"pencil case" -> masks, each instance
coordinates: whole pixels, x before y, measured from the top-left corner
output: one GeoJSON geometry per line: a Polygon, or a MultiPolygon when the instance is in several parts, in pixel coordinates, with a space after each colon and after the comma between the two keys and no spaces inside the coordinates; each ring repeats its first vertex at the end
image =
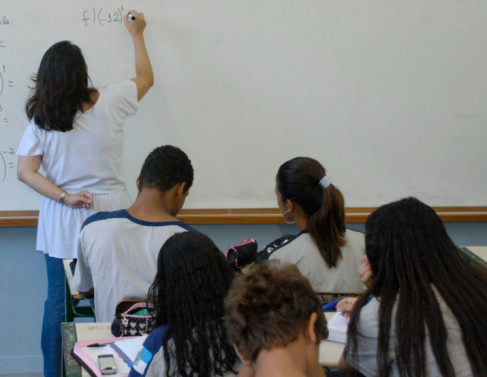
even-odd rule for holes
{"type": "Polygon", "coordinates": [[[254,262],[257,252],[257,241],[252,238],[241,243],[235,245],[228,248],[226,252],[226,258],[229,262],[232,267],[236,269],[240,269],[254,262]]]}
{"type": "Polygon", "coordinates": [[[130,307],[129,309],[122,313],[116,314],[116,318],[112,321],[111,330],[113,335],[119,337],[144,335],[150,333],[155,326],[155,319],[153,313],[153,303],[139,302],[130,307]]]}

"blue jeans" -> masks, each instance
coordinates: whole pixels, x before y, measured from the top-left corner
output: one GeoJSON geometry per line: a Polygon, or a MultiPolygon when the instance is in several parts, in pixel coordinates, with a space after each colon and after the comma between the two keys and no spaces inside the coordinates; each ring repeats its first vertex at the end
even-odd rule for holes
{"type": "Polygon", "coordinates": [[[48,293],[44,308],[44,313],[42,331],[41,345],[44,361],[44,373],[45,377],[61,377],[62,352],[61,325],[65,318],[65,273],[62,259],[50,257],[45,253],[48,282],[48,293]]]}

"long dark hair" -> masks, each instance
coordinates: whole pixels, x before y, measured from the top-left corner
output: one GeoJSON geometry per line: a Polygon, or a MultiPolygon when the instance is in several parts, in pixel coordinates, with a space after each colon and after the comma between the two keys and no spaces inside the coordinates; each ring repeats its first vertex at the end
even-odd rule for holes
{"type": "Polygon", "coordinates": [[[335,267],[341,257],[341,248],[346,242],[344,237],[345,229],[345,218],[344,199],[342,193],[332,183],[325,189],[319,182],[326,174],[325,168],[317,160],[306,157],[297,157],[286,162],[280,166],[276,177],[277,187],[284,201],[288,199],[300,206],[308,217],[308,231],[316,244],[323,258],[329,267],[335,267]]]}
{"type": "Polygon", "coordinates": [[[159,253],[157,274],[147,296],[153,302],[156,310],[156,325],[170,324],[163,338],[164,352],[167,368],[166,376],[169,376],[171,371],[176,371],[178,376],[203,376],[222,375],[227,371],[232,371],[237,358],[235,352],[226,335],[223,322],[224,312],[224,299],[233,278],[233,272],[222,253],[206,235],[196,232],[182,232],[174,235],[165,242],[159,253]],[[174,346],[167,344],[170,338],[174,346]]]}
{"type": "Polygon", "coordinates": [[[96,90],[88,87],[89,78],[85,61],[80,48],[68,41],[61,41],[50,47],[45,53],[41,61],[38,72],[32,79],[34,83],[33,92],[26,104],[26,112],[29,120],[33,119],[38,127],[45,130],[68,131],[72,129],[74,117],[77,111],[82,110],[83,103],[93,103],[89,94],[96,90]]]}
{"type": "Polygon", "coordinates": [[[354,349],[357,345],[357,324],[361,309],[372,294],[379,298],[378,366],[380,376],[387,376],[391,372],[388,358],[390,346],[390,331],[393,320],[396,326],[397,347],[394,351],[400,376],[425,377],[425,343],[426,331],[439,370],[442,376],[454,377],[455,372],[447,351],[447,331],[434,288],[448,306],[457,320],[461,329],[464,347],[474,376],[487,376],[487,322],[483,316],[487,311],[487,272],[485,268],[471,265],[462,258],[457,248],[447,234],[443,224],[432,208],[414,198],[407,198],[381,207],[369,216],[366,223],[366,253],[371,265],[374,276],[371,286],[358,300],[351,315],[349,334],[350,346],[354,349]],[[396,304],[398,310],[393,318],[393,309],[396,304]]]}

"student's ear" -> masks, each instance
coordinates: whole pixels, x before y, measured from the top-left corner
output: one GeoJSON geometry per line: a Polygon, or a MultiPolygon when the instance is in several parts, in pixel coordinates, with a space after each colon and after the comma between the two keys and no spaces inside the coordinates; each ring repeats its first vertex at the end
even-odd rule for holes
{"type": "Polygon", "coordinates": [[[287,200],[284,203],[284,212],[283,210],[284,215],[288,215],[288,216],[294,212],[295,207],[295,203],[289,199],[285,199],[287,200]]]}
{"type": "Polygon", "coordinates": [[[234,349],[237,355],[241,361],[243,365],[250,366],[251,368],[252,364],[252,363],[250,359],[248,359],[242,355],[235,345],[234,344],[234,349]]]}
{"type": "Polygon", "coordinates": [[[185,196],[186,192],[185,191],[186,186],[186,182],[182,182],[177,184],[176,185],[176,194],[179,196],[185,196]]]}
{"type": "Polygon", "coordinates": [[[318,316],[317,312],[313,312],[310,316],[308,323],[305,330],[305,338],[312,343],[315,344],[319,341],[318,340],[315,330],[315,326],[318,316]]]}
{"type": "Polygon", "coordinates": [[[136,185],[138,192],[139,190],[140,178],[140,174],[139,176],[137,176],[136,181],[136,185]]]}
{"type": "Polygon", "coordinates": [[[286,208],[286,212],[291,212],[294,208],[294,201],[293,203],[290,199],[286,199],[285,204],[286,208]]]}

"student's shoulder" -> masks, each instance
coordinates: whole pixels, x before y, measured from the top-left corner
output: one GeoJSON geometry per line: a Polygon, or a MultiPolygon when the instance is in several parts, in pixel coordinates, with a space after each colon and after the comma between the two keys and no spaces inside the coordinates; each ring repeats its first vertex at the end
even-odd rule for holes
{"type": "Polygon", "coordinates": [[[296,263],[300,257],[296,251],[307,250],[311,247],[312,249],[317,247],[313,244],[309,245],[308,238],[310,237],[308,231],[302,231],[295,235],[291,235],[284,237],[282,242],[281,242],[274,248],[268,252],[268,259],[280,259],[278,260],[294,263],[296,263]]]}
{"type": "Polygon", "coordinates": [[[124,209],[120,210],[114,211],[106,211],[98,212],[88,217],[83,224],[82,229],[82,230],[89,226],[98,222],[99,222],[110,219],[123,218],[128,218],[128,212],[124,209]]]}
{"type": "Polygon", "coordinates": [[[366,336],[373,337],[378,334],[378,327],[379,325],[378,321],[379,311],[380,304],[376,297],[371,296],[366,304],[362,308],[360,312],[358,326],[361,332],[366,336]]]}
{"type": "Polygon", "coordinates": [[[136,86],[135,82],[129,79],[107,85],[100,88],[97,90],[101,93],[106,93],[124,91],[129,90],[129,91],[136,87],[136,86]]]}
{"type": "Polygon", "coordinates": [[[312,245],[312,247],[315,247],[314,243],[308,231],[304,230],[294,235],[289,235],[281,237],[282,240],[273,251],[274,252],[285,250],[289,250],[297,248],[302,248],[304,244],[304,246],[312,245]]]}
{"type": "Polygon", "coordinates": [[[182,221],[177,221],[172,224],[178,227],[182,228],[182,231],[196,232],[199,233],[199,230],[198,230],[190,225],[182,221]]]}
{"type": "Polygon", "coordinates": [[[185,231],[189,231],[198,232],[197,230],[186,223],[182,221],[178,220],[160,221],[151,221],[145,220],[131,216],[126,210],[125,213],[120,214],[120,216],[114,215],[114,217],[125,217],[133,223],[143,227],[147,229],[160,229],[161,232],[177,233],[185,231]]]}
{"type": "Polygon", "coordinates": [[[164,335],[168,329],[168,325],[163,325],[152,330],[144,342],[144,347],[149,350],[156,352],[157,350],[161,348],[162,344],[162,339],[164,335]]]}
{"type": "Polygon", "coordinates": [[[165,369],[160,365],[164,366],[164,358],[162,350],[163,346],[163,337],[168,328],[168,325],[163,325],[151,331],[145,340],[142,349],[137,356],[130,371],[129,377],[146,377],[160,375],[159,373],[155,372],[156,369],[165,369]]]}
{"type": "Polygon", "coordinates": [[[363,242],[365,238],[365,234],[363,232],[355,230],[350,229],[346,229],[345,233],[345,237],[348,239],[355,241],[363,242]]]}
{"type": "Polygon", "coordinates": [[[345,233],[346,246],[345,244],[344,248],[351,249],[349,250],[356,252],[354,253],[360,256],[364,256],[363,255],[365,251],[365,234],[359,231],[358,231],[347,229],[345,233]]]}
{"type": "Polygon", "coordinates": [[[155,231],[158,232],[167,239],[171,237],[176,234],[186,232],[191,232],[200,233],[198,230],[189,225],[182,221],[171,221],[163,223],[158,223],[159,226],[155,227],[160,229],[155,231]]]}
{"type": "MultiPolygon", "coordinates": [[[[152,222],[141,222],[141,225],[145,225],[155,227],[159,227],[164,231],[174,233],[178,233],[186,231],[195,232],[199,232],[199,231],[183,221],[179,220],[172,220],[174,221],[152,222]]],[[[141,221],[135,219],[134,221],[141,221]]]]}

